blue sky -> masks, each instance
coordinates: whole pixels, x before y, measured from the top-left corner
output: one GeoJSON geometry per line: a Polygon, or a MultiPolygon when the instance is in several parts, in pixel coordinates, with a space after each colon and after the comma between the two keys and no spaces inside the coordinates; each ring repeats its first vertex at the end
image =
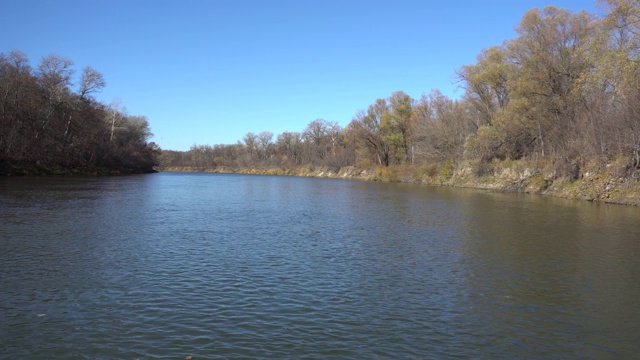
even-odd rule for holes
{"type": "Polygon", "coordinates": [[[358,111],[400,89],[417,99],[434,88],[455,99],[462,94],[455,79],[455,72],[460,66],[473,63],[481,50],[515,36],[514,28],[528,9],[549,5],[576,10],[596,11],[595,0],[470,0],[466,1],[352,0],[103,0],[0,0],[0,53],[17,49],[27,54],[34,69],[42,57],[53,53],[73,60],[78,74],[86,64],[103,73],[108,85],[96,98],[108,104],[118,97],[131,115],[147,115],[154,135],[153,139],[165,149],[186,150],[193,144],[229,144],[237,142],[248,132],[271,131],[276,135],[284,131],[302,131],[311,121],[320,118],[346,126],[358,111]]]}

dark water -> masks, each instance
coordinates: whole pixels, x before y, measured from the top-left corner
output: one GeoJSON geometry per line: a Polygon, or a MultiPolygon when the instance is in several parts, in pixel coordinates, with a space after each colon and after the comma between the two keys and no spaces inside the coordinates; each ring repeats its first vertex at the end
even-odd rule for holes
{"type": "Polygon", "coordinates": [[[283,359],[423,359],[486,358],[627,359],[640,357],[640,209],[520,195],[337,180],[230,175],[161,173],[152,175],[106,178],[0,178],[0,358],[182,359],[189,354],[195,359],[283,359]]]}

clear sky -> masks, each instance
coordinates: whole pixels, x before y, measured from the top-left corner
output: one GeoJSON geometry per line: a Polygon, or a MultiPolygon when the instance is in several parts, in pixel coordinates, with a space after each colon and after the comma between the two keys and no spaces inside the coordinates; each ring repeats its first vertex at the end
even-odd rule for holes
{"type": "Polygon", "coordinates": [[[516,36],[514,29],[527,9],[549,5],[576,10],[596,11],[595,1],[585,0],[309,0],[0,0],[0,53],[18,49],[26,54],[35,69],[42,57],[53,53],[74,61],[77,75],[86,64],[103,73],[108,85],[96,98],[108,104],[118,97],[131,115],[147,115],[156,141],[163,149],[186,150],[193,144],[232,144],[249,132],[271,131],[276,135],[284,131],[302,131],[311,121],[320,118],[346,126],[358,111],[400,89],[416,99],[434,88],[453,98],[461,96],[454,74],[460,66],[474,63],[480,50],[516,36]]]}

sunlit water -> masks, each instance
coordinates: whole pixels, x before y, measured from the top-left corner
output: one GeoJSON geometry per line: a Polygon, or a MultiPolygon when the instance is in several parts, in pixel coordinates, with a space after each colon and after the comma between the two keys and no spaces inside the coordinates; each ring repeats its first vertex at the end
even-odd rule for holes
{"type": "Polygon", "coordinates": [[[202,359],[271,358],[375,359],[532,358],[626,359],[640,357],[640,209],[520,195],[338,180],[234,175],[161,173],[152,175],[100,178],[0,178],[0,359],[98,358],[103,359],[185,358],[202,359]]]}

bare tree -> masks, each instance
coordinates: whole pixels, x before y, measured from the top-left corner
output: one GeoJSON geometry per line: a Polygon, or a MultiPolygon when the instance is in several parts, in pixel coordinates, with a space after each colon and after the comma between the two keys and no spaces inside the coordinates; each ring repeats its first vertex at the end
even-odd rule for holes
{"type": "Polygon", "coordinates": [[[259,157],[266,160],[270,157],[271,148],[273,136],[273,133],[268,131],[262,131],[257,135],[259,148],[259,157]]]}
{"type": "Polygon", "coordinates": [[[82,100],[89,94],[101,91],[106,85],[106,82],[102,74],[94,69],[88,66],[86,66],[83,70],[80,81],[79,95],[82,100]]]}

